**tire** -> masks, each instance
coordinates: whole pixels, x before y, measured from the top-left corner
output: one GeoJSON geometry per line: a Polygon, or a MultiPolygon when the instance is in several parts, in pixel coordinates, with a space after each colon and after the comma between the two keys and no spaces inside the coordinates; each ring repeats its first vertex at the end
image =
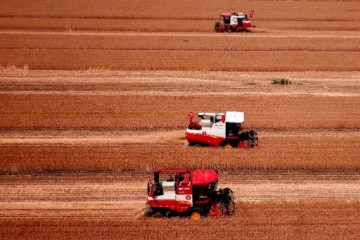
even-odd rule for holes
{"type": "Polygon", "coordinates": [[[188,214],[187,215],[189,216],[190,220],[199,220],[203,217],[202,216],[203,211],[202,213],[201,209],[194,207],[196,208],[191,208],[188,210],[188,214]]]}
{"type": "Polygon", "coordinates": [[[224,143],[224,149],[228,150],[233,149],[233,147],[230,143],[226,143],[225,145],[224,143]]]}
{"type": "Polygon", "coordinates": [[[196,211],[192,211],[190,214],[190,219],[193,220],[201,220],[201,216],[200,212],[195,210],[196,211]]]}

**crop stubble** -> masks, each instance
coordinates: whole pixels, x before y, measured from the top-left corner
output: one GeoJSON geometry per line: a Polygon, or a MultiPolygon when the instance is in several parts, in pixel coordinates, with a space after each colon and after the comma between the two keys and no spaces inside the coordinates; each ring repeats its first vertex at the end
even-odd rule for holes
{"type": "Polygon", "coordinates": [[[2,161],[1,166],[3,173],[32,173],[60,171],[110,171],[114,172],[128,171],[149,172],[156,168],[214,168],[221,171],[252,170],[276,171],[281,170],[339,171],[358,170],[360,166],[358,162],[359,150],[357,146],[359,136],[358,132],[340,131],[318,132],[308,131],[308,133],[296,132],[261,132],[260,147],[252,149],[240,149],[228,151],[221,149],[193,148],[187,148],[181,131],[170,132],[164,133],[146,133],[130,136],[120,133],[107,138],[101,135],[91,137],[63,136],[31,137],[27,134],[28,141],[17,138],[4,138],[1,142],[2,161]]]}
{"type": "Polygon", "coordinates": [[[26,0],[18,0],[10,4],[5,2],[0,11],[0,29],[47,30],[69,30],[114,31],[127,31],[194,32],[209,32],[213,30],[213,24],[218,18],[220,12],[224,10],[225,5],[227,9],[244,11],[246,14],[251,9],[255,9],[254,24],[264,28],[284,30],[283,29],[324,31],[328,30],[337,31],[349,30],[354,31],[359,30],[359,3],[355,1],[338,2],[328,1],[307,1],[303,3],[288,1],[248,1],[236,2],[229,0],[220,2],[213,0],[202,3],[194,0],[184,1],[170,1],[159,0],[150,2],[134,1],[130,4],[126,1],[106,1],[106,5],[103,1],[90,2],[82,0],[75,3],[69,1],[55,2],[47,1],[29,4],[26,0]]]}
{"type": "MultiPolygon", "coordinates": [[[[359,74],[359,3],[355,1],[338,2],[328,1],[258,1],[254,2],[218,1],[141,1],[92,1],[31,2],[19,0],[3,3],[0,12],[0,63],[2,67],[0,79],[0,132],[1,172],[6,181],[11,181],[11,174],[32,174],[28,185],[39,184],[43,192],[54,190],[59,192],[43,199],[38,195],[37,188],[6,188],[5,184],[1,184],[3,198],[17,199],[14,203],[1,201],[6,213],[0,220],[0,238],[68,238],[69,234],[79,238],[153,238],[174,236],[178,239],[188,238],[188,232],[200,239],[235,238],[285,238],[358,239],[359,210],[357,186],[359,166],[359,74]],[[80,188],[80,195],[72,188],[61,190],[61,184],[67,184],[62,177],[43,184],[35,175],[69,173],[69,182],[77,178],[79,172],[111,172],[129,177],[120,184],[133,186],[133,172],[147,173],[158,167],[171,168],[191,168],[216,167],[224,177],[223,186],[229,185],[246,196],[259,193],[251,190],[252,186],[260,192],[268,189],[285,191],[267,201],[262,201],[269,192],[264,192],[259,203],[237,202],[238,212],[233,218],[219,219],[206,219],[197,224],[183,219],[145,219],[141,217],[142,207],[136,208],[123,202],[110,202],[120,196],[117,185],[106,185],[103,179],[82,179],[86,184],[80,188]],[[260,143],[259,148],[230,150],[185,147],[183,135],[188,110],[199,111],[225,111],[229,108],[244,111],[246,115],[245,127],[259,129],[260,143]],[[256,10],[255,27],[250,35],[211,34],[213,24],[225,3],[229,9],[256,10]],[[335,193],[316,176],[313,186],[311,180],[315,176],[338,173],[336,181],[329,181],[333,186],[344,187],[345,198],[320,201],[321,194],[335,193]],[[246,171],[264,176],[265,187],[251,175],[246,189],[232,182],[232,175],[245,175],[246,171]],[[278,172],[288,172],[294,182],[300,170],[307,173],[297,190],[293,183],[277,183],[269,174],[278,179],[285,177],[278,172]],[[302,198],[307,188],[311,191],[309,201],[286,202],[289,191],[302,198]],[[273,86],[270,81],[286,77],[292,82],[291,86],[273,86]],[[92,70],[88,71],[52,71],[56,70],[92,70]],[[59,180],[54,189],[48,187],[59,180]],[[172,70],[161,72],[144,70],[172,70]],[[322,188],[315,195],[316,186],[322,188]]],[[[133,193],[128,193],[125,198],[142,198],[141,188],[146,182],[145,174],[133,193]]]]}
{"type": "Polygon", "coordinates": [[[20,238],[24,239],[45,238],[67,239],[70,235],[75,238],[96,239],[100,238],[117,239],[145,239],[161,237],[173,237],[179,239],[188,239],[190,235],[198,239],[216,239],[220,236],[227,239],[258,239],[271,238],[281,239],[300,238],[345,239],[358,239],[359,211],[359,204],[325,203],[272,203],[246,204],[241,205],[241,212],[233,217],[224,219],[206,219],[199,222],[190,222],[184,219],[143,219],[139,220],[115,219],[94,220],[70,218],[66,219],[12,219],[0,220],[1,231],[0,236],[8,238],[20,238]]]}
{"type": "MultiPolygon", "coordinates": [[[[243,34],[231,35],[211,33],[213,24],[224,5],[214,1],[205,4],[195,1],[179,2],[154,1],[150,4],[136,1],[130,5],[121,1],[112,3],[110,8],[106,7],[109,3],[98,6],[102,1],[92,3],[86,8],[75,8],[68,2],[29,5],[26,1],[18,1],[19,5],[5,4],[0,11],[0,29],[4,30],[0,42],[0,65],[7,66],[26,67],[32,69],[55,70],[82,70],[90,68],[108,68],[120,70],[189,70],[238,71],[359,71],[359,13],[359,4],[355,2],[340,3],[334,2],[308,2],[304,4],[289,2],[269,2],[263,1],[239,4],[228,1],[227,6],[236,9],[240,7],[246,11],[259,5],[259,12],[256,18],[263,29],[254,28],[255,33],[249,36],[243,34]],[[171,9],[171,18],[162,12],[171,9]],[[54,30],[62,32],[47,34],[42,34],[54,30]],[[264,32],[272,33],[272,36],[263,36],[264,32]],[[140,5],[147,10],[138,11],[140,5]],[[199,32],[208,32],[205,36],[199,32]],[[36,31],[31,33],[25,33],[30,30],[36,31]],[[154,32],[163,33],[157,36],[154,32]],[[144,31],[151,35],[143,35],[144,31]],[[307,13],[305,18],[303,12],[307,13]],[[133,35],[129,36],[131,30],[133,35]]],[[[83,1],[75,3],[81,5],[83,1]]]]}
{"type": "Polygon", "coordinates": [[[158,36],[145,35],[140,38],[136,35],[112,35],[62,34],[43,35],[42,33],[3,33],[4,37],[0,41],[0,65],[21,67],[25,65],[31,69],[50,70],[82,70],[94,67],[103,68],[109,68],[115,70],[202,70],[225,71],[359,71],[359,38],[317,37],[310,38],[302,37],[293,37],[289,39],[275,36],[263,38],[231,36],[221,37],[221,35],[200,36],[188,35],[170,35],[166,34],[158,36]]]}
{"type": "Polygon", "coordinates": [[[195,112],[204,110],[221,112],[227,109],[237,109],[246,112],[245,128],[266,129],[358,129],[360,114],[358,104],[358,73],[346,73],[334,75],[330,73],[319,73],[315,75],[286,73],[250,74],[239,74],[235,72],[226,74],[198,72],[163,72],[143,74],[139,72],[128,73],[107,71],[86,71],[73,76],[69,72],[65,74],[58,72],[38,72],[30,73],[20,70],[12,76],[7,76],[8,71],[4,70],[0,80],[0,103],[1,113],[0,128],[57,128],[61,129],[74,128],[138,130],[183,129],[187,123],[187,114],[190,109],[195,112]],[[288,77],[293,83],[287,86],[272,85],[272,79],[288,77]]]}
{"type": "Polygon", "coordinates": [[[357,229],[359,222],[359,203],[355,201],[343,202],[341,198],[349,199],[359,189],[356,175],[327,174],[321,175],[314,175],[305,173],[257,174],[253,172],[243,172],[237,175],[232,173],[222,175],[221,179],[227,182],[239,192],[248,191],[244,196],[239,196],[236,206],[237,210],[236,214],[230,218],[208,218],[198,222],[190,222],[185,218],[176,218],[164,219],[146,218],[142,216],[143,202],[139,199],[142,194],[145,175],[133,174],[116,175],[112,174],[76,174],[25,176],[0,177],[3,183],[0,187],[2,209],[0,223],[1,229],[0,234],[2,238],[18,238],[27,239],[49,237],[63,240],[69,232],[76,238],[112,238],[133,239],[159,237],[164,235],[183,239],[188,238],[189,234],[199,239],[216,239],[220,235],[227,239],[252,238],[261,239],[263,235],[286,239],[293,237],[307,237],[356,239],[358,235],[357,229]],[[299,190],[309,192],[298,196],[301,200],[296,201],[290,200],[298,194],[299,190]],[[250,198],[251,193],[263,201],[257,202],[250,198]],[[313,202],[315,195],[322,200],[313,202]],[[257,191],[252,191],[253,184],[257,187],[257,191]],[[274,201],[273,197],[277,197],[280,201],[274,201]],[[298,188],[298,192],[291,192],[298,188]],[[27,202],[30,197],[33,201],[27,202]]]}

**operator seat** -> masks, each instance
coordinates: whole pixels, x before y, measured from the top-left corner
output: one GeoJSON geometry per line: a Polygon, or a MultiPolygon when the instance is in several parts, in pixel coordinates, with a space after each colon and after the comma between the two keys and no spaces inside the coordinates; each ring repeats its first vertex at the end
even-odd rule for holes
{"type": "Polygon", "coordinates": [[[184,177],[184,181],[183,179],[179,184],[180,187],[184,187],[189,186],[190,182],[189,181],[189,175],[187,172],[184,177]]]}

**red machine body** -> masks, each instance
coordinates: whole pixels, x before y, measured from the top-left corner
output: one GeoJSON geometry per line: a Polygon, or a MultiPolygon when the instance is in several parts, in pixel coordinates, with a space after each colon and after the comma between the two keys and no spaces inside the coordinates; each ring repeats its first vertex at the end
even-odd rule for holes
{"type": "Polygon", "coordinates": [[[223,146],[227,148],[253,147],[258,145],[258,139],[257,134],[254,130],[246,131],[242,131],[242,124],[244,121],[244,112],[209,113],[197,113],[200,120],[195,122],[193,120],[194,116],[193,112],[189,112],[189,124],[185,132],[185,136],[190,146],[197,145],[204,145],[217,147],[219,146],[223,146]]]}
{"type": "MultiPolygon", "coordinates": [[[[215,31],[218,32],[231,32],[248,31],[248,29],[252,26],[250,21],[247,15],[241,12],[224,12],[220,14],[220,21],[215,22],[215,31]]],[[[250,10],[250,17],[252,17],[254,13],[254,10],[250,10]]]]}
{"type": "Polygon", "coordinates": [[[196,170],[191,171],[183,169],[181,170],[154,170],[153,182],[149,176],[148,183],[148,196],[146,213],[149,215],[159,213],[166,216],[177,215],[182,215],[189,216],[193,219],[201,218],[201,215],[210,215],[214,216],[231,215],[234,213],[234,200],[232,196],[232,192],[229,188],[216,190],[218,179],[218,174],[214,169],[196,170]]]}

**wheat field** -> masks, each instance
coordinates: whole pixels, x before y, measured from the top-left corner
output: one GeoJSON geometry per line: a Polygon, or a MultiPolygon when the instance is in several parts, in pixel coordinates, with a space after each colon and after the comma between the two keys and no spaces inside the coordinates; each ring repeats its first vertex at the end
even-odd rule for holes
{"type": "Polygon", "coordinates": [[[199,239],[359,239],[360,165],[360,106],[360,2],[355,0],[343,1],[270,1],[215,1],[178,0],[90,1],[42,1],[6,0],[1,3],[0,18],[0,239],[96,239],[152,239],[156,238],[199,239]],[[236,214],[229,218],[204,218],[197,223],[186,218],[148,218],[143,215],[146,199],[146,180],[156,168],[215,169],[219,171],[219,186],[232,188],[236,197],[236,214]],[[251,149],[230,149],[199,147],[188,147],[184,136],[188,111],[209,112],[243,111],[245,116],[244,128],[258,131],[259,146],[251,149]],[[247,14],[252,9],[256,10],[248,33],[214,33],[213,28],[222,11],[242,11],[247,14]]]}

